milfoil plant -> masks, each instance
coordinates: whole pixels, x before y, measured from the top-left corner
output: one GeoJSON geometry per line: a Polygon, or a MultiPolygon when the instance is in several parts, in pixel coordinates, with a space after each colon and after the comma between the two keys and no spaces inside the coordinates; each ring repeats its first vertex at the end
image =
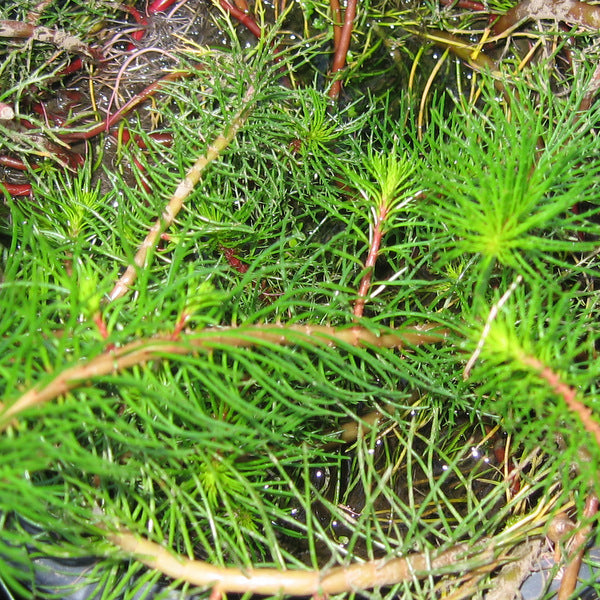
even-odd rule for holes
{"type": "Polygon", "coordinates": [[[426,128],[419,112],[425,100],[379,92],[336,109],[316,78],[300,85],[293,70],[318,58],[318,45],[273,49],[279,38],[266,36],[247,50],[233,36],[228,47],[209,49],[190,44],[176,50],[184,75],[164,82],[152,132],[171,136],[168,146],[159,143],[140,114],[126,125],[143,147],[118,139],[116,152],[96,145],[76,171],[52,160],[33,172],[31,197],[5,195],[1,253],[0,580],[16,596],[56,597],[56,590],[39,588],[40,557],[50,557],[54,566],[88,560],[85,577],[66,586],[90,585],[99,598],[152,597],[158,586],[177,597],[241,595],[393,598],[482,597],[491,590],[513,598],[525,577],[510,570],[555,549],[573,584],[585,545],[593,541],[600,464],[598,273],[600,145],[596,131],[600,107],[581,108],[595,75],[584,63],[561,94],[556,94],[544,63],[530,68],[528,79],[483,72],[473,101],[451,94],[430,95],[426,128]]]}

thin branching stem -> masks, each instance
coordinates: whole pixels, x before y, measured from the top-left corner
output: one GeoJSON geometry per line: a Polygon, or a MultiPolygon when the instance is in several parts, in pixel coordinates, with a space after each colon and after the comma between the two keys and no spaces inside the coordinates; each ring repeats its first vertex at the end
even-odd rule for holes
{"type": "Polygon", "coordinates": [[[197,334],[182,336],[175,342],[170,335],[139,340],[106,352],[90,360],[66,369],[48,383],[31,389],[9,406],[0,417],[5,424],[0,424],[0,431],[17,415],[28,408],[45,403],[78,387],[89,384],[94,378],[119,372],[134,366],[146,364],[150,361],[160,359],[166,355],[188,355],[197,352],[226,347],[250,347],[265,344],[291,345],[303,341],[310,344],[332,346],[339,344],[349,344],[356,347],[402,348],[443,341],[448,332],[430,323],[417,328],[408,328],[379,335],[361,327],[340,328],[312,325],[270,325],[249,327],[209,329],[197,334]]]}
{"type": "Polygon", "coordinates": [[[134,264],[128,267],[117,282],[109,295],[109,300],[112,301],[125,295],[136,279],[138,271],[146,266],[149,252],[155,247],[161,234],[173,223],[184,203],[206,170],[214,161],[218,159],[234,138],[247,119],[255,93],[255,88],[251,84],[245,93],[242,103],[242,108],[234,115],[225,132],[218,135],[208,147],[206,153],[197,159],[178,186],[165,207],[161,216],[153,225],[135,255],[134,264]]]}

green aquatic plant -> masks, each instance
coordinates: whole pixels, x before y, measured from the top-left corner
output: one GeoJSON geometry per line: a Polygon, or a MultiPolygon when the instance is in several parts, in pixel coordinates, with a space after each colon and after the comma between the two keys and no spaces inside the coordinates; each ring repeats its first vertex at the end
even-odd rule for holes
{"type": "MultiPolygon", "coordinates": [[[[98,141],[79,142],[39,122],[65,149],[86,145],[83,165],[68,169],[51,159],[31,170],[31,196],[20,196],[7,184],[1,234],[0,329],[0,581],[15,595],[53,596],[36,581],[37,558],[93,561],[86,579],[103,599],[154,595],[153,583],[180,595],[260,594],[269,597],[308,595],[381,598],[482,597],[502,581],[503,594],[517,594],[522,578],[511,579],[506,567],[539,558],[547,532],[570,566],[581,542],[598,539],[591,527],[598,494],[598,271],[600,142],[596,133],[598,103],[585,106],[596,78],[593,65],[583,63],[556,95],[550,62],[530,67],[525,76],[501,70],[477,75],[472,97],[440,92],[414,99],[414,90],[359,95],[351,84],[379,77],[383,59],[369,35],[350,58],[347,83],[353,101],[336,108],[319,80],[320,34],[310,39],[313,15],[329,15],[325,3],[300,4],[307,39],[297,44],[276,27],[245,48],[222,19],[229,45],[201,52],[182,35],[168,74],[131,95],[143,109],[112,133],[107,120],[98,141]],[[576,538],[554,536],[555,518],[577,520],[576,538]]],[[[359,33],[373,15],[391,22],[398,11],[380,4],[360,8],[359,33]]],[[[412,18],[429,26],[438,19],[421,8],[412,18]]],[[[16,98],[27,86],[12,85],[0,101],[16,98]]],[[[410,57],[413,49],[400,32],[398,50],[410,57]]],[[[6,137],[4,153],[16,153],[15,138],[6,137]]],[[[55,25],[68,27],[61,8],[55,25]]],[[[100,127],[90,122],[70,135],[100,127]]],[[[116,9],[98,2],[93,11],[116,9]]],[[[88,8],[75,2],[82,20],[88,8]]]]}

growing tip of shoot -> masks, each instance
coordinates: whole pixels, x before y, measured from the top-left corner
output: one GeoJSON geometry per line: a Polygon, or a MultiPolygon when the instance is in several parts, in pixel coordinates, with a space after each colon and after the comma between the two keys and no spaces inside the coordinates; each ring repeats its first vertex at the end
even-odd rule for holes
{"type": "Polygon", "coordinates": [[[376,151],[369,149],[364,157],[361,167],[356,171],[348,171],[350,182],[356,187],[367,204],[368,212],[372,213],[381,222],[389,221],[390,217],[405,208],[415,197],[413,175],[417,166],[411,158],[394,146],[390,151],[376,151]]]}

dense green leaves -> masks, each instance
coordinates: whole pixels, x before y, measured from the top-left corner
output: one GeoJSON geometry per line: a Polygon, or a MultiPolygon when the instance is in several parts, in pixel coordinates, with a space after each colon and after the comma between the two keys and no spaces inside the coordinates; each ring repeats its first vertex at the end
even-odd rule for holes
{"type": "MultiPolygon", "coordinates": [[[[96,555],[110,574],[131,588],[155,577],[134,560],[129,567],[106,539],[107,532],[126,528],[185,555],[224,565],[307,569],[429,548],[433,551],[498,535],[498,551],[544,529],[542,516],[503,533],[510,512],[522,516],[537,505],[543,517],[575,495],[578,509],[588,486],[596,486],[600,451],[591,432],[542,369],[547,368],[598,418],[598,214],[599,142],[593,129],[598,109],[577,113],[585,78],[573,82],[573,94],[557,99],[539,74],[537,92],[521,82],[497,100],[492,80],[482,79],[483,99],[476,108],[434,103],[431,127],[420,143],[408,109],[394,115],[389,101],[376,101],[362,117],[351,118],[355,106],[334,115],[323,92],[282,86],[281,74],[289,58],[273,64],[267,42],[244,54],[239,48],[209,52],[191,78],[173,84],[161,100],[161,126],[173,136],[169,148],[154,143],[141,120],[128,125],[149,150],[122,144],[110,163],[98,154],[76,174],[47,168],[36,175],[33,200],[8,199],[0,290],[0,376],[5,410],[34,388],[32,404],[0,423],[0,496],[2,577],[17,590],[14,545],[27,543],[41,551],[69,556],[96,555]],[[247,107],[247,120],[195,188],[174,223],[138,273],[129,296],[109,303],[108,293],[189,168],[231,124],[233,116],[247,107]],[[384,209],[383,243],[360,324],[351,313],[369,246],[369,222],[384,209]],[[444,337],[403,347],[385,347],[384,336],[427,323],[444,337]],[[72,369],[84,368],[103,358],[115,361],[112,371],[80,371],[77,379],[42,403],[34,399],[72,369]],[[320,337],[286,327],[337,326],[347,333],[358,325],[376,337],[360,345],[334,332],[320,337]],[[130,363],[117,362],[117,352],[141,340],[146,344],[130,363]],[[222,333],[210,347],[190,344],[190,334],[222,333]],[[261,337],[248,327],[281,323],[279,337],[261,337]],[[151,349],[157,335],[170,336],[177,349],[151,349]],[[522,465],[520,491],[507,476],[514,464],[522,465]],[[253,106],[242,106],[248,87],[255,86],[253,106]],[[23,523],[39,526],[46,534],[29,533],[23,523]],[[507,464],[492,462],[507,448],[507,464]],[[495,428],[498,424],[512,435],[508,442],[495,428]]],[[[434,576],[405,589],[421,598],[437,593],[434,576]]],[[[121,589],[108,587],[103,597],[117,597],[121,589]]],[[[371,595],[394,595],[402,586],[371,595]]]]}
{"type": "Polygon", "coordinates": [[[428,215],[437,218],[440,229],[449,233],[447,260],[471,254],[479,255],[483,266],[495,262],[552,281],[556,275],[556,263],[567,253],[580,253],[593,250],[595,246],[593,220],[600,210],[594,191],[600,166],[598,143],[592,129],[595,119],[595,110],[582,115],[576,110],[580,97],[575,93],[566,99],[547,93],[541,93],[535,106],[527,98],[529,94],[526,84],[519,83],[509,92],[510,119],[505,116],[506,105],[490,96],[482,110],[456,108],[449,116],[438,111],[435,127],[430,130],[429,144],[434,148],[443,139],[446,152],[428,152],[431,199],[427,204],[428,215]],[[578,216],[580,203],[584,206],[585,218],[578,216]]]}

